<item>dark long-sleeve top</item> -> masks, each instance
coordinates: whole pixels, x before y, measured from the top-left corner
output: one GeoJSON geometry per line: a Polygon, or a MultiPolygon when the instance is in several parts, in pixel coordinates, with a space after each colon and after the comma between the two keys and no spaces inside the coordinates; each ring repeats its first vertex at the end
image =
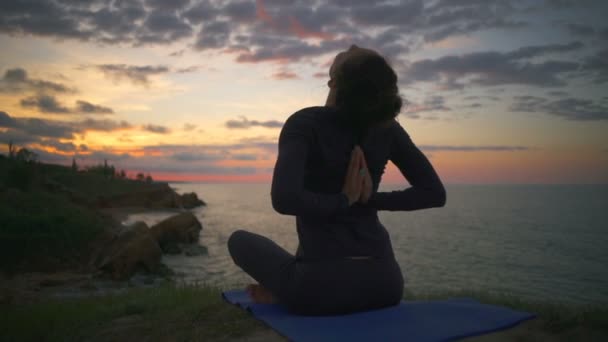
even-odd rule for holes
{"type": "Polygon", "coordinates": [[[271,198],[273,207],[278,213],[296,216],[296,227],[299,240],[299,245],[296,256],[303,259],[328,259],[350,256],[394,257],[389,235],[377,214],[377,210],[406,211],[443,206],[447,200],[443,184],[429,161],[415,145],[401,124],[396,119],[385,125],[376,125],[360,131],[349,125],[343,113],[332,107],[309,107],[300,110],[289,116],[280,133],[278,144],[278,154],[271,185],[271,198]],[[342,191],[352,150],[357,143],[362,148],[373,183],[373,192],[367,203],[356,202],[349,206],[347,197],[342,191]],[[388,161],[392,161],[399,169],[411,186],[398,191],[378,192],[378,187],[388,161]]]}

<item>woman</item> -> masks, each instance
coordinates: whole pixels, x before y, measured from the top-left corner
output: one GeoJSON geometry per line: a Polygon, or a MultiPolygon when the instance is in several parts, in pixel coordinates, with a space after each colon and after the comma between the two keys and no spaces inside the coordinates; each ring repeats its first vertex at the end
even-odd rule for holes
{"type": "Polygon", "coordinates": [[[229,238],[228,247],[234,262],[258,282],[246,288],[254,301],[260,303],[280,302],[291,312],[304,315],[322,315],[343,314],[386,307],[398,304],[402,298],[404,281],[400,268],[395,259],[389,235],[377,215],[378,210],[412,210],[444,206],[446,197],[443,185],[429,161],[414,144],[396,119],[402,104],[397,85],[397,76],[385,59],[374,51],[353,46],[337,55],[330,69],[329,93],[326,106],[305,108],[291,115],[286,121],[279,136],[278,153],[271,186],[272,207],[281,214],[295,215],[299,244],[295,257],[267,238],[244,230],[235,231],[229,238]],[[388,159],[398,167],[412,187],[400,191],[377,192],[388,159]]]}

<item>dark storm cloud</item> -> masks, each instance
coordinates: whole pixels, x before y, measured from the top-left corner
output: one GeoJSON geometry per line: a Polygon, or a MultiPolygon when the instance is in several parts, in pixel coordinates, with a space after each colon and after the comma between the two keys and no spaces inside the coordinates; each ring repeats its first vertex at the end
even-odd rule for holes
{"type": "Polygon", "coordinates": [[[26,70],[22,68],[14,68],[12,69],[7,69],[0,81],[0,92],[9,93],[18,93],[28,91],[43,92],[66,93],[72,93],[76,91],[60,83],[44,80],[30,78],[26,70]]]}
{"type": "Polygon", "coordinates": [[[93,104],[89,102],[81,100],[77,100],[74,108],[69,108],[62,104],[53,96],[42,94],[32,96],[25,98],[20,101],[21,106],[27,108],[35,108],[42,113],[61,114],[72,114],[76,113],[89,114],[113,114],[114,112],[111,108],[99,105],[93,104]]]}
{"type": "Polygon", "coordinates": [[[249,120],[245,117],[241,115],[241,120],[228,120],[225,124],[227,128],[234,129],[247,129],[253,127],[279,128],[283,127],[283,123],[275,120],[263,121],[253,120],[249,120]]]}
{"type": "Polygon", "coordinates": [[[116,80],[121,80],[126,79],[136,84],[143,85],[148,85],[150,76],[167,73],[170,71],[168,67],[160,65],[158,66],[154,66],[150,65],[140,66],[121,64],[101,64],[94,67],[96,68],[109,78],[116,80]]]}
{"type": "Polygon", "coordinates": [[[569,98],[554,100],[549,100],[544,98],[533,96],[518,96],[514,98],[515,102],[510,106],[510,110],[514,112],[520,112],[543,113],[555,116],[569,120],[582,121],[587,121],[608,120],[608,106],[589,99],[573,98],[569,98]]]}

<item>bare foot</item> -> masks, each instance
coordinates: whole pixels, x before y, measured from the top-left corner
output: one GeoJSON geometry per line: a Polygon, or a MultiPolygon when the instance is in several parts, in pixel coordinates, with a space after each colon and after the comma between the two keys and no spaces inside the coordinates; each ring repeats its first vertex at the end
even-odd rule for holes
{"type": "Polygon", "coordinates": [[[247,292],[252,299],[255,303],[264,304],[272,304],[276,302],[276,300],[270,291],[258,284],[249,284],[246,289],[247,292]]]}

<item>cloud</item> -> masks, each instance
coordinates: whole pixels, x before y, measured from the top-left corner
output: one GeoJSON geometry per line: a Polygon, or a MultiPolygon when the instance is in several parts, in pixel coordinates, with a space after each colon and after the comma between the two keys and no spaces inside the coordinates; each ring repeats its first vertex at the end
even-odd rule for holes
{"type": "Polygon", "coordinates": [[[74,93],[76,90],[60,83],[44,80],[30,78],[26,70],[22,68],[14,68],[12,69],[7,69],[0,81],[0,93],[20,93],[28,91],[41,92],[64,93],[74,93]]]}
{"type": "Polygon", "coordinates": [[[544,98],[533,96],[515,96],[515,102],[510,106],[510,110],[514,112],[520,112],[543,113],[559,117],[564,119],[578,121],[587,121],[608,120],[608,106],[589,99],[573,98],[569,98],[554,100],[549,100],[544,98]]]}
{"type": "Polygon", "coordinates": [[[4,144],[8,144],[10,142],[16,145],[22,145],[26,144],[35,143],[40,140],[38,137],[30,135],[25,132],[16,130],[9,130],[4,132],[0,131],[0,143],[4,144]]]}
{"type": "Polygon", "coordinates": [[[147,86],[149,83],[149,77],[155,75],[167,73],[171,70],[166,66],[160,65],[155,66],[149,65],[139,66],[123,64],[103,64],[94,66],[107,77],[116,81],[125,79],[130,81],[135,84],[147,86]]]}
{"type": "Polygon", "coordinates": [[[298,75],[293,72],[285,70],[281,70],[283,71],[279,71],[273,74],[272,77],[277,80],[286,80],[297,79],[299,78],[298,75]]]}
{"type": "Polygon", "coordinates": [[[25,98],[20,101],[21,106],[27,108],[32,107],[37,109],[43,113],[66,114],[72,112],[68,108],[58,102],[53,96],[45,95],[38,95],[25,98]]]}
{"type": "MultiPolygon", "coordinates": [[[[193,31],[192,27],[185,22],[183,18],[179,17],[176,13],[172,13],[161,8],[149,12],[141,27],[141,33],[138,38],[137,44],[158,43],[165,43],[178,40],[192,36],[193,31]]],[[[170,3],[173,1],[163,1],[166,3],[170,3]]]]}
{"type": "Polygon", "coordinates": [[[179,161],[185,162],[202,161],[208,161],[221,160],[225,158],[224,155],[213,154],[196,152],[179,152],[170,155],[170,158],[179,161]]]}
{"type": "Polygon", "coordinates": [[[258,156],[254,154],[233,154],[235,155],[231,155],[231,158],[235,160],[241,160],[250,161],[257,160],[258,158],[258,156]]]}
{"type": "Polygon", "coordinates": [[[549,91],[547,94],[551,96],[558,97],[565,97],[569,95],[568,92],[562,91],[549,91]]]}
{"type": "Polygon", "coordinates": [[[82,100],[78,100],[76,103],[76,107],[74,111],[81,113],[94,114],[111,114],[115,112],[111,109],[111,108],[93,104],[82,100]]]}
{"type": "Polygon", "coordinates": [[[79,131],[110,131],[125,130],[133,128],[131,124],[124,120],[120,121],[105,119],[101,120],[91,119],[87,119],[74,124],[74,127],[77,127],[79,131]]]}
{"type": "Polygon", "coordinates": [[[35,118],[23,118],[11,117],[7,112],[0,112],[0,128],[6,128],[10,129],[5,133],[16,134],[23,134],[31,137],[31,140],[36,140],[40,137],[60,138],[71,139],[77,131],[74,127],[68,123],[51,120],[47,120],[35,118]]]}
{"type": "Polygon", "coordinates": [[[45,139],[41,141],[40,140],[39,144],[45,146],[51,147],[59,151],[66,152],[73,152],[78,150],[77,146],[71,142],[62,142],[58,140],[49,139],[45,139]]]}
{"type": "Polygon", "coordinates": [[[510,84],[530,85],[544,87],[559,87],[567,84],[562,76],[577,71],[580,63],[570,61],[546,60],[539,62],[533,62],[526,60],[535,57],[539,57],[550,53],[569,52],[582,48],[582,43],[575,42],[561,45],[557,44],[525,47],[509,52],[477,52],[460,55],[445,56],[437,59],[425,59],[413,62],[407,69],[401,81],[406,84],[417,82],[435,82],[447,88],[459,84],[465,85],[490,86],[510,84]]]}
{"type": "Polygon", "coordinates": [[[17,121],[13,118],[7,113],[3,111],[0,111],[0,127],[9,128],[14,127],[17,125],[17,121]]]}
{"type": "Polygon", "coordinates": [[[188,66],[190,67],[179,68],[174,71],[177,73],[189,73],[198,71],[200,68],[200,66],[188,66]]]}
{"type": "Polygon", "coordinates": [[[203,25],[201,30],[198,35],[194,44],[195,49],[200,50],[221,48],[227,45],[229,38],[231,30],[231,24],[227,21],[213,21],[203,25]]]}
{"type": "Polygon", "coordinates": [[[590,73],[594,79],[594,82],[598,84],[607,83],[608,81],[608,48],[604,48],[604,49],[597,51],[594,55],[587,57],[584,61],[582,66],[583,70],[590,73]]]}
{"type": "Polygon", "coordinates": [[[264,121],[252,120],[248,120],[245,116],[240,116],[241,120],[228,120],[225,124],[227,128],[234,129],[246,129],[257,126],[259,127],[274,128],[281,128],[283,125],[283,123],[275,120],[264,121]]]}
{"type": "Polygon", "coordinates": [[[34,108],[43,113],[60,114],[71,114],[75,113],[90,114],[113,114],[114,112],[111,108],[99,105],[93,104],[89,102],[81,100],[77,100],[74,108],[69,108],[59,102],[54,96],[42,94],[28,97],[20,101],[21,106],[25,108],[34,108]]]}
{"type": "Polygon", "coordinates": [[[166,134],[170,133],[170,129],[164,126],[158,125],[148,124],[142,126],[142,129],[149,132],[160,134],[166,134]]]}
{"type": "Polygon", "coordinates": [[[197,128],[197,125],[188,123],[185,123],[183,127],[183,130],[186,131],[191,131],[197,128]]]}
{"type": "Polygon", "coordinates": [[[595,28],[591,26],[585,24],[573,23],[566,23],[565,25],[568,31],[573,35],[586,37],[594,35],[596,32],[595,28]]]}
{"type": "MultiPolygon", "coordinates": [[[[0,3],[0,33],[17,36],[30,35],[84,41],[110,45],[129,45],[133,46],[171,44],[184,41],[194,50],[233,50],[239,46],[246,46],[250,52],[235,55],[238,61],[247,62],[278,61],[293,62],[310,57],[318,57],[343,49],[353,43],[378,49],[392,56],[404,54],[426,42],[433,42],[456,36],[491,30],[520,30],[528,27],[527,20],[535,20],[528,15],[531,8],[549,18],[562,12],[564,7],[557,6],[553,0],[533,5],[518,0],[488,1],[430,1],[416,0],[392,1],[372,1],[320,0],[313,3],[302,1],[222,1],[194,0],[164,1],[160,0],[124,1],[91,0],[83,1],[52,0],[6,1],[0,3]]],[[[599,2],[592,2],[580,9],[586,13],[602,13],[603,5],[599,2]]],[[[590,31],[574,21],[569,25],[572,32],[584,33],[590,31]]]]}
{"type": "Polygon", "coordinates": [[[428,112],[451,111],[451,108],[445,106],[445,98],[442,96],[435,95],[437,96],[431,96],[427,98],[420,104],[409,102],[408,100],[404,100],[404,105],[401,114],[405,115],[411,118],[420,118],[419,113],[428,112]]]}

